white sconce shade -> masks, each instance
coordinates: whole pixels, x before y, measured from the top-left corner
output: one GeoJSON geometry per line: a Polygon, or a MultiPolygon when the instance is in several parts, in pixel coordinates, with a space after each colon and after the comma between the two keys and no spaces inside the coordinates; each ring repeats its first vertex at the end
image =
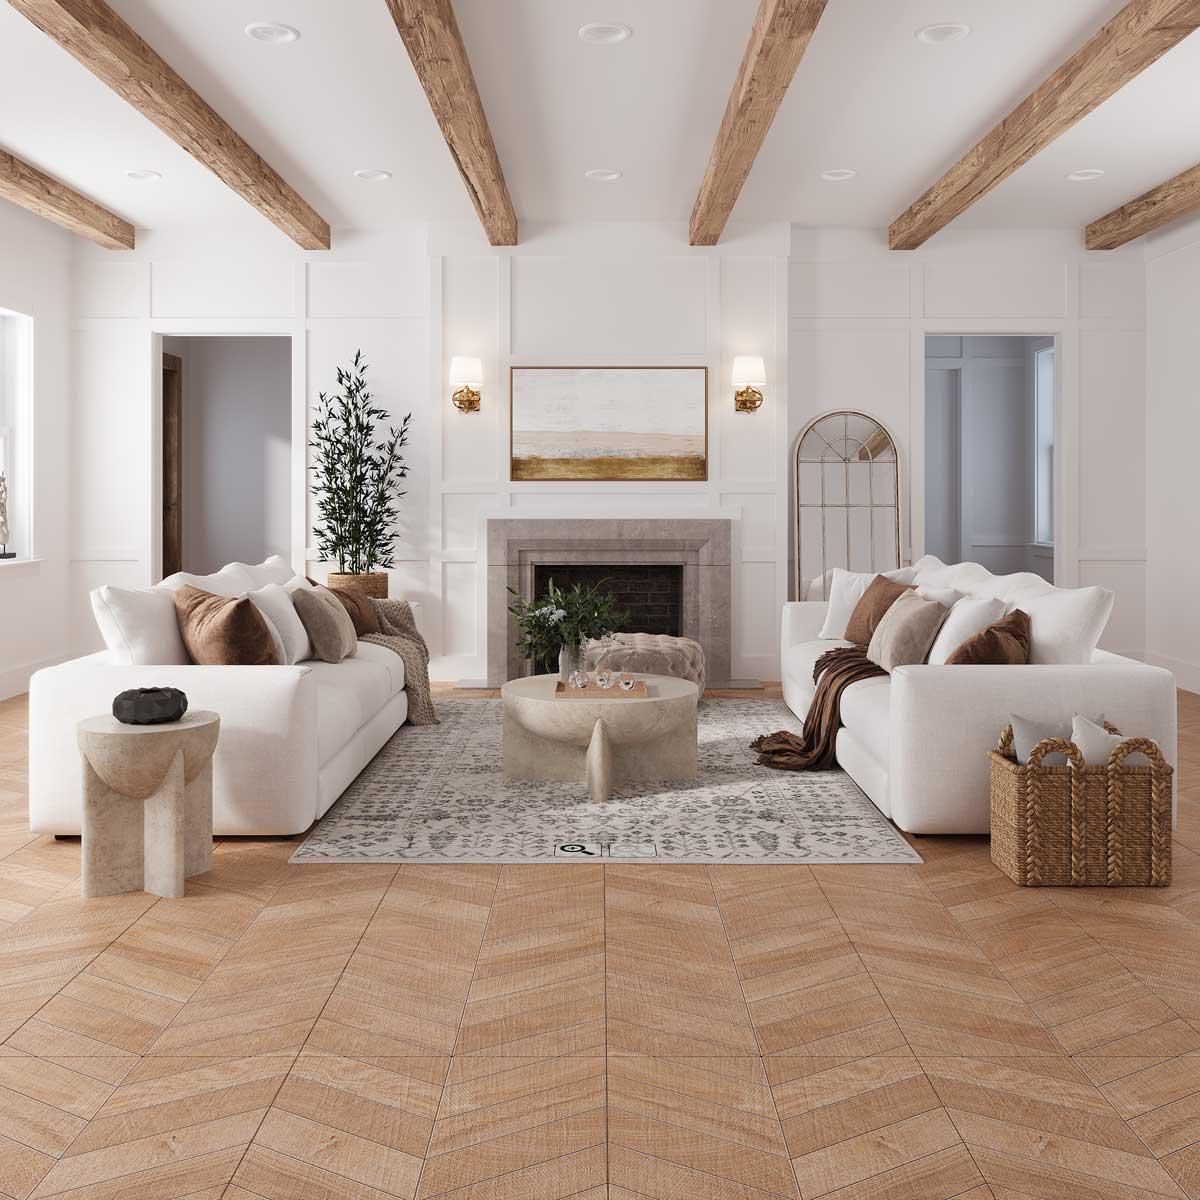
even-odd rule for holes
{"type": "Polygon", "coordinates": [[[481,359],[477,357],[453,356],[450,363],[449,372],[449,384],[451,388],[468,387],[479,389],[483,381],[483,371],[481,359]]]}
{"type": "Polygon", "coordinates": [[[761,356],[735,356],[732,368],[732,384],[734,388],[763,388],[766,384],[766,374],[764,360],[761,356]]]}

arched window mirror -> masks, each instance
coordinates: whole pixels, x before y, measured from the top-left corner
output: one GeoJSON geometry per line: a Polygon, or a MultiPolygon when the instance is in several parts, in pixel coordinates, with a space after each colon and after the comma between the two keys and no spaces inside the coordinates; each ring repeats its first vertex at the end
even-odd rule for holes
{"type": "Polygon", "coordinates": [[[829,572],[837,566],[852,571],[887,571],[900,567],[900,490],[898,453],[891,435],[877,420],[859,412],[847,410],[827,414],[812,421],[797,440],[794,463],[796,599],[828,599],[829,572]]]}

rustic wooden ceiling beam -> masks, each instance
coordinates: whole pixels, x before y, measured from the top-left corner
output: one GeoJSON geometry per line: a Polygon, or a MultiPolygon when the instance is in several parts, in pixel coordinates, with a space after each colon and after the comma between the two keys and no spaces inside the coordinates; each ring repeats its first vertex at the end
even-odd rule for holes
{"type": "Polygon", "coordinates": [[[1177,175],[1088,225],[1085,232],[1085,247],[1090,250],[1107,250],[1114,249],[1165,224],[1200,209],[1200,164],[1177,175]]]}
{"type": "Polygon", "coordinates": [[[0,149],[0,197],[20,206],[108,249],[133,249],[135,242],[134,226],[62,183],[13,155],[0,149]]]}
{"type": "Polygon", "coordinates": [[[518,223],[464,43],[453,10],[451,0],[385,0],[491,245],[517,245],[518,223]]]}
{"type": "Polygon", "coordinates": [[[689,222],[690,245],[716,245],[824,10],[827,0],[761,0],[743,58],[710,156],[689,222]]]}
{"type": "Polygon", "coordinates": [[[9,0],[10,4],[238,194],[298,244],[309,251],[330,248],[330,226],[225,120],[102,0],[9,0]]]}
{"type": "Polygon", "coordinates": [[[1200,26],[1200,0],[1133,0],[1087,41],[889,226],[889,245],[896,250],[916,249],[1054,140],[1200,26]]]}

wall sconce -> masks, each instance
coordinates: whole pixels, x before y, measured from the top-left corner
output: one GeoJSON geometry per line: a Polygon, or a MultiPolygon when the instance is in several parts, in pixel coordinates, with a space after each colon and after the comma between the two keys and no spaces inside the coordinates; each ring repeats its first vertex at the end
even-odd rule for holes
{"type": "Polygon", "coordinates": [[[740,412],[754,412],[761,406],[763,399],[761,388],[766,385],[766,372],[763,358],[759,356],[735,356],[732,368],[732,383],[735,390],[735,411],[740,412]]]}
{"type": "Polygon", "coordinates": [[[476,357],[453,356],[449,367],[449,384],[454,390],[452,394],[452,402],[461,412],[468,413],[479,412],[481,396],[480,389],[483,378],[482,361],[476,357]]]}

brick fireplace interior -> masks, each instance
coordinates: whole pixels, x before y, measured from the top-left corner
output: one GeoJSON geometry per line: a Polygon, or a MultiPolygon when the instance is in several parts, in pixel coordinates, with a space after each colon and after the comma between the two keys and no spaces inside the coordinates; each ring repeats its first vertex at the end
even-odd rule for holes
{"type": "Polygon", "coordinates": [[[619,632],[642,632],[678,636],[682,633],[683,567],[677,564],[537,564],[534,568],[534,595],[539,598],[545,595],[547,583],[551,578],[559,588],[579,583],[586,587],[600,586],[613,595],[619,608],[629,612],[629,619],[619,632]]]}

